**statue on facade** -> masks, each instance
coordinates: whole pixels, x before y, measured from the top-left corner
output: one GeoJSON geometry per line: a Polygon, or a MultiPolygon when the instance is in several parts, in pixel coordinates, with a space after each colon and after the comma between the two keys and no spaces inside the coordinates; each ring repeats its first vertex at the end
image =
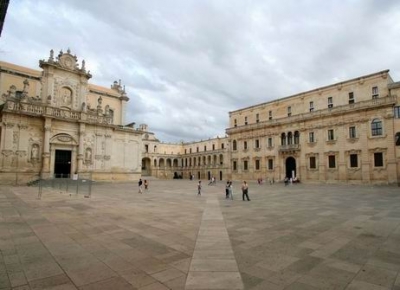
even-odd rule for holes
{"type": "Polygon", "coordinates": [[[35,144],[33,144],[31,150],[31,161],[35,161],[39,160],[39,145],[35,144]]]}

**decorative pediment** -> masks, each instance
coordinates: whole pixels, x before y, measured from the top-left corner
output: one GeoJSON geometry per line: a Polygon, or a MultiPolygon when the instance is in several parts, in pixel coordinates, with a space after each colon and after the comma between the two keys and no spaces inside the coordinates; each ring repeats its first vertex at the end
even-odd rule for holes
{"type": "Polygon", "coordinates": [[[78,145],[78,144],[74,138],[70,135],[65,133],[61,133],[56,135],[51,138],[50,143],[65,144],[74,145],[78,145]]]}
{"type": "Polygon", "coordinates": [[[54,51],[50,49],[50,55],[48,59],[46,60],[40,60],[39,64],[42,69],[46,66],[53,66],[61,68],[65,70],[70,71],[77,73],[81,75],[85,75],[88,79],[92,77],[90,73],[90,71],[86,71],[85,62],[85,60],[82,60],[81,66],[79,68],[78,60],[76,56],[77,55],[72,55],[70,50],[69,48],[65,54],[61,49],[57,57],[54,57],[54,51]]]}

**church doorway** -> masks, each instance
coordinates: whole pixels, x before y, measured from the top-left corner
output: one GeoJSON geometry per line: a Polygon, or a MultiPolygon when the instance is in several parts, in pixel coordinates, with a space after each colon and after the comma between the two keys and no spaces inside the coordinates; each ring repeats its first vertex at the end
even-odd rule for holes
{"type": "Polygon", "coordinates": [[[58,178],[69,177],[71,173],[71,153],[73,153],[69,150],[55,150],[55,154],[54,173],[55,177],[58,178]]]}
{"type": "Polygon", "coordinates": [[[288,157],[286,160],[286,177],[290,179],[296,177],[296,162],[295,158],[292,157],[288,157]]]}

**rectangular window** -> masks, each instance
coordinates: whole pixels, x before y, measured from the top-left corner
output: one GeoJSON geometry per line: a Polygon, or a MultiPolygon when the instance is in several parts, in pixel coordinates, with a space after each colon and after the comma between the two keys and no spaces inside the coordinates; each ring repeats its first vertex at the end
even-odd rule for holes
{"type": "Polygon", "coordinates": [[[246,115],[244,123],[246,126],[248,123],[248,119],[246,115]]]}
{"type": "Polygon", "coordinates": [[[221,149],[224,149],[224,143],[221,144],[221,149]]]}
{"type": "Polygon", "coordinates": [[[243,162],[243,168],[244,170],[248,170],[248,161],[246,160],[244,161],[243,162]]]}
{"type": "Polygon", "coordinates": [[[273,159],[268,159],[268,170],[273,170],[273,159]]]}
{"type": "Polygon", "coordinates": [[[256,123],[260,122],[259,121],[259,114],[257,112],[256,117],[256,123]]]}
{"type": "Polygon", "coordinates": [[[233,161],[233,166],[232,166],[234,171],[238,170],[237,169],[237,162],[235,161],[233,161]]]}
{"type": "Polygon", "coordinates": [[[207,151],[207,146],[204,146],[204,151],[207,151]]]}
{"type": "Polygon", "coordinates": [[[260,166],[261,168],[260,164],[260,160],[255,160],[255,168],[256,170],[260,170],[260,166]]]}
{"type": "Polygon", "coordinates": [[[243,145],[245,146],[243,146],[245,151],[246,150],[248,149],[247,142],[248,141],[244,141],[243,145]]]}
{"type": "Polygon", "coordinates": [[[234,119],[234,127],[237,127],[237,119],[234,119]]]}
{"type": "Polygon", "coordinates": [[[375,99],[379,97],[378,87],[377,86],[373,86],[375,87],[372,87],[372,99],[375,99]]]}
{"type": "Polygon", "coordinates": [[[383,167],[383,153],[381,152],[377,153],[374,153],[374,166],[377,167],[383,167]]]}
{"type": "Polygon", "coordinates": [[[329,156],[328,157],[328,167],[331,168],[336,168],[336,160],[335,155],[331,155],[329,156]]]}
{"type": "Polygon", "coordinates": [[[310,169],[316,169],[316,158],[315,156],[311,156],[309,160],[310,164],[309,162],[310,169]]]}
{"type": "Polygon", "coordinates": [[[350,167],[353,168],[357,168],[358,166],[358,155],[356,154],[350,154],[350,167]]]}
{"type": "Polygon", "coordinates": [[[309,143],[314,143],[315,141],[315,139],[314,132],[309,132],[309,143]]]}
{"type": "Polygon", "coordinates": [[[269,120],[272,120],[272,111],[269,111],[269,120]]]}
{"type": "Polygon", "coordinates": [[[290,117],[292,113],[291,106],[288,106],[287,109],[287,113],[288,117],[290,117]]]}
{"type": "Polygon", "coordinates": [[[199,152],[199,147],[196,147],[196,152],[199,152]]]}
{"type": "Polygon", "coordinates": [[[350,128],[349,126],[349,138],[352,139],[356,138],[356,128],[355,126],[351,126],[350,128]]]}
{"type": "Polygon", "coordinates": [[[333,106],[333,97],[328,97],[328,108],[332,108],[333,106]]]}
{"type": "Polygon", "coordinates": [[[394,118],[400,118],[400,106],[395,106],[394,109],[394,118]]]}
{"type": "Polygon", "coordinates": [[[185,154],[187,154],[187,149],[185,149],[185,154]]]}
{"type": "Polygon", "coordinates": [[[215,144],[212,145],[212,150],[215,150],[215,144]]]}
{"type": "Polygon", "coordinates": [[[371,130],[372,136],[381,136],[382,134],[382,121],[381,121],[378,119],[374,119],[371,124],[371,130]]]}
{"type": "Polygon", "coordinates": [[[335,140],[334,137],[334,131],[335,130],[332,129],[328,130],[328,141],[332,141],[335,140]]]}
{"type": "Polygon", "coordinates": [[[255,148],[260,148],[260,143],[259,139],[256,139],[255,142],[255,148]]]}
{"type": "Polygon", "coordinates": [[[270,136],[268,139],[268,147],[273,147],[272,140],[272,139],[270,136]]]}
{"type": "Polygon", "coordinates": [[[354,97],[354,93],[353,92],[349,92],[349,104],[353,104],[355,101],[354,97]]]}
{"type": "Polygon", "coordinates": [[[314,111],[314,102],[312,101],[310,101],[309,106],[309,110],[310,112],[314,111]]]}

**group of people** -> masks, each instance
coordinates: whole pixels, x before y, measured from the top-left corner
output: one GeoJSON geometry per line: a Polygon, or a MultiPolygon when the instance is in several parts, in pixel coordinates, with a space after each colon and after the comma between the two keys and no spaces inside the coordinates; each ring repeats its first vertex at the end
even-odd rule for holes
{"type": "MultiPolygon", "coordinates": [[[[230,181],[228,180],[225,187],[225,198],[233,200],[233,188],[232,181],[230,181]]],[[[245,201],[245,200],[250,201],[250,199],[248,194],[249,188],[248,190],[248,185],[246,181],[243,181],[243,183],[241,187],[242,193],[242,200],[245,201]]],[[[200,196],[201,196],[202,186],[201,180],[200,179],[197,185],[197,195],[200,196]]]]}
{"type": "Polygon", "coordinates": [[[144,181],[141,179],[139,179],[138,183],[139,193],[141,193],[142,195],[143,191],[143,186],[144,184],[144,188],[147,192],[149,184],[147,180],[144,180],[144,181]]]}

